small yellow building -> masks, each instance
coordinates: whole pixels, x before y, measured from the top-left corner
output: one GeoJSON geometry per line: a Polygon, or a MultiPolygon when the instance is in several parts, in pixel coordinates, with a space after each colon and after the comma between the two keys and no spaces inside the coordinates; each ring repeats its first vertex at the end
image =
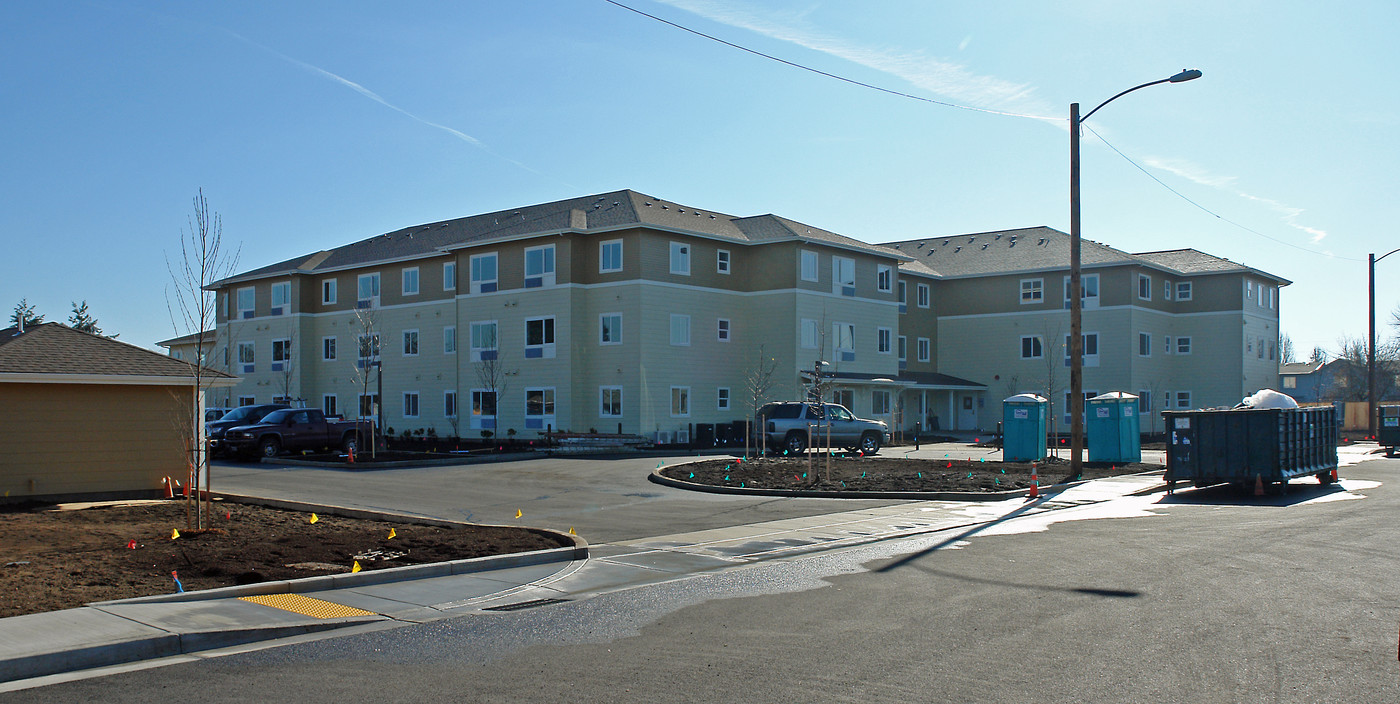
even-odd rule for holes
{"type": "MultiPolygon", "coordinates": [[[[196,432],[202,445],[203,427],[191,419],[203,417],[203,394],[195,394],[195,368],[187,362],[98,335],[76,331],[56,322],[24,329],[0,329],[0,494],[3,500],[141,497],[160,494],[165,476],[185,481],[189,473],[191,439],[196,432]],[[191,416],[191,403],[199,403],[200,415],[191,416]]],[[[229,387],[239,378],[206,367],[200,374],[203,387],[229,387]]]]}

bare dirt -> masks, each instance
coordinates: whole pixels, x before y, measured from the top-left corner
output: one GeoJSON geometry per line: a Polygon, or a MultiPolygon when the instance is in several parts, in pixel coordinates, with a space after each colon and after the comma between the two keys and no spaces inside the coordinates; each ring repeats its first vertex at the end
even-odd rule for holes
{"type": "Polygon", "coordinates": [[[207,531],[189,530],[184,500],[167,500],[74,508],[49,505],[0,507],[0,617],[77,607],[92,602],[176,592],[175,573],[185,591],[346,572],[358,561],[362,571],[553,548],[571,544],[550,533],[515,527],[466,526],[449,528],[319,515],[313,524],[310,513],[217,501],[207,531]]]}
{"type": "MultiPolygon", "coordinates": [[[[1032,464],[979,459],[968,460],[947,458],[930,460],[882,456],[870,457],[840,456],[830,458],[829,474],[826,457],[813,454],[810,464],[804,457],[761,457],[748,460],[711,460],[662,468],[660,473],[669,478],[695,483],[742,488],[797,490],[892,492],[995,492],[1025,489],[1031,485],[1032,464]]],[[[1091,479],[1164,469],[1157,464],[1085,462],[1080,479],[1091,479]]],[[[1036,464],[1037,481],[1042,487],[1070,480],[1067,460],[1052,460],[1036,464]]]]}

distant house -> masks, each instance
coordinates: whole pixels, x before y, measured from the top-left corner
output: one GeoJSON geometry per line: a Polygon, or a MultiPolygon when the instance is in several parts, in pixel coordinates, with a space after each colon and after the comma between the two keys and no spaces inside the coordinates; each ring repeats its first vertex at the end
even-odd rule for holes
{"type": "MultiPolygon", "coordinates": [[[[0,448],[0,491],[6,499],[111,498],[155,495],[162,490],[162,477],[184,478],[188,475],[189,409],[194,383],[191,364],[113,339],[77,331],[55,322],[24,329],[0,329],[0,448]]],[[[239,378],[206,368],[205,377],[212,387],[225,388],[237,383],[239,378]]]]}
{"type": "Polygon", "coordinates": [[[1281,364],[1279,369],[1280,379],[1280,386],[1278,390],[1290,396],[1300,403],[1311,403],[1321,401],[1319,390],[1320,374],[1323,364],[1319,362],[1293,362],[1281,364]]]}
{"type": "MultiPolygon", "coordinates": [[[[216,330],[207,330],[199,333],[194,333],[158,342],[155,344],[167,349],[169,356],[175,359],[189,361],[194,360],[199,354],[199,347],[202,340],[204,357],[208,360],[213,354],[217,337],[216,330]]],[[[206,360],[206,365],[210,364],[206,360]]]]}

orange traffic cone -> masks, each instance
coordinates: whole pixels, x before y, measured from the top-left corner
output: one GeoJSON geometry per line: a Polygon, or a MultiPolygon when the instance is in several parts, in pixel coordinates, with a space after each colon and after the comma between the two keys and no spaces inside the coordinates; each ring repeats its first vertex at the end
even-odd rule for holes
{"type": "Polygon", "coordinates": [[[163,478],[162,482],[164,486],[165,494],[165,498],[170,499],[174,499],[174,491],[171,479],[168,477],[163,478]]]}
{"type": "Polygon", "coordinates": [[[1037,466],[1034,462],[1032,465],[1031,484],[1028,495],[1028,499],[1033,499],[1038,498],[1039,494],[1038,485],[1038,471],[1037,466]]]}
{"type": "Polygon", "coordinates": [[[1333,483],[1337,483],[1339,481],[1338,470],[1334,468],[1331,472],[1331,479],[1333,483]]]}
{"type": "Polygon", "coordinates": [[[1263,496],[1265,492],[1264,491],[1261,475],[1256,474],[1256,481],[1254,491],[1254,496],[1263,496]]]}
{"type": "Polygon", "coordinates": [[[355,463],[355,453],[353,445],[352,447],[348,448],[348,463],[352,464],[355,463]]]}

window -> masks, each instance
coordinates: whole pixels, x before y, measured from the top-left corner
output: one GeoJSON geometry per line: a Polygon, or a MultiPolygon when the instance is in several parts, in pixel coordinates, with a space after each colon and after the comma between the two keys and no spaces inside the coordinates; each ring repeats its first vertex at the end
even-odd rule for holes
{"type": "Polygon", "coordinates": [[[729,342],[731,338],[730,320],[721,318],[717,322],[717,339],[721,342],[729,342]]]}
{"type": "MultiPolygon", "coordinates": [[[[853,391],[847,389],[833,391],[833,401],[848,410],[854,406],[853,399],[853,391]]],[[[832,420],[850,420],[849,414],[838,409],[832,409],[832,420]]]]}
{"type": "Polygon", "coordinates": [[[1164,281],[1163,296],[1164,300],[1172,300],[1173,296],[1173,289],[1174,287],[1172,281],[1164,281]]]}
{"type": "Polygon", "coordinates": [[[321,281],[322,291],[322,304],[335,304],[337,301],[337,279],[325,279],[321,281]]]}
{"type": "Polygon", "coordinates": [[[526,388],[526,429],[544,429],[553,425],[555,413],[555,388],[526,388]]]}
{"type": "Polygon", "coordinates": [[[1181,409],[1189,409],[1191,406],[1191,393],[1188,391],[1178,391],[1176,394],[1176,408],[1181,409]]]}
{"type": "Polygon", "coordinates": [[[838,322],[833,324],[833,348],[840,361],[855,361],[855,341],[854,324],[838,322]]]}
{"type": "Polygon", "coordinates": [[[1176,337],[1176,354],[1190,354],[1192,346],[1192,337],[1187,336],[1176,337]]]}
{"type": "Polygon", "coordinates": [[[817,349],[819,345],[819,334],[818,321],[814,319],[802,319],[800,328],[801,338],[801,346],[805,349],[817,349]]]}
{"type": "Polygon", "coordinates": [[[818,269],[818,252],[807,250],[802,250],[800,257],[800,275],[802,280],[807,281],[816,282],[819,280],[818,269]]]}
{"type": "Polygon", "coordinates": [[[470,271],[470,290],[471,294],[490,293],[498,290],[498,255],[493,253],[472,256],[469,261],[470,271]]]}
{"type": "Polygon", "coordinates": [[[855,261],[844,257],[832,256],[833,293],[845,296],[854,297],[856,292],[855,285],[855,261]]]}
{"type": "Polygon", "coordinates": [[[363,308],[370,307],[377,307],[380,299],[380,274],[376,272],[371,274],[362,274],[357,277],[357,307],[363,308]]]}
{"type": "Polygon", "coordinates": [[[1245,285],[1245,299],[1251,302],[1254,298],[1254,282],[1251,280],[1246,280],[1245,285]]]}
{"type": "Polygon", "coordinates": [[[893,271],[891,266],[887,265],[877,265],[877,291],[887,293],[892,292],[892,281],[893,271]]]}
{"type": "Polygon", "coordinates": [[[256,401],[254,396],[240,396],[239,398],[238,405],[241,407],[246,406],[255,405],[256,401]]]}
{"type": "Polygon", "coordinates": [[[455,291],[457,287],[456,280],[456,262],[445,262],[443,265],[443,291],[455,291]]]}
{"type": "Polygon", "coordinates": [[[255,289],[251,287],[237,289],[237,294],[238,318],[253,318],[255,314],[255,289]]]}
{"type": "Polygon", "coordinates": [[[1036,359],[1043,358],[1043,338],[1039,336],[1021,336],[1021,359],[1036,359]]]}
{"type": "MultiPolygon", "coordinates": [[[[1099,304],[1099,278],[1097,274],[1081,275],[1081,309],[1097,308],[1099,304]]],[[[1064,279],[1064,309],[1070,309],[1070,279],[1067,275],[1064,279]]]]}
{"type": "Polygon", "coordinates": [[[419,271],[418,267],[408,267],[403,269],[401,274],[402,286],[402,293],[404,296],[417,295],[419,292],[419,271]]]}
{"type": "Polygon", "coordinates": [[[255,342],[238,342],[238,358],[239,362],[242,366],[242,373],[252,373],[255,369],[255,342]]]}
{"type": "Polygon", "coordinates": [[[891,354],[891,348],[892,329],[882,327],[877,329],[877,352],[883,354],[891,354]]]}
{"type": "Polygon", "coordinates": [[[470,352],[472,361],[487,361],[496,359],[498,350],[497,341],[497,322],[493,321],[471,322],[469,331],[470,335],[470,352]]]}
{"type": "Polygon", "coordinates": [[[717,273],[722,274],[731,274],[731,254],[729,250],[721,249],[717,251],[717,273]]]}
{"type": "Polygon", "coordinates": [[[886,390],[873,390],[871,398],[872,415],[888,415],[890,412],[891,393],[886,390]]]}
{"type": "Polygon", "coordinates": [[[1272,361],[1276,359],[1276,343],[1272,341],[1268,341],[1268,359],[1272,361]]]}
{"type": "Polygon", "coordinates": [[[419,414],[419,396],[418,392],[403,392],[403,417],[408,418],[416,418],[419,414]]]}
{"type": "Polygon", "coordinates": [[[1253,353],[1253,338],[1246,338],[1245,343],[1246,341],[1246,353],[1253,353]]]}
{"type": "Polygon", "coordinates": [[[379,408],[379,398],[377,394],[361,394],[359,397],[359,418],[373,417],[377,416],[379,408]]]}
{"type": "Polygon", "coordinates": [[[323,397],[323,414],[328,417],[338,416],[337,400],[337,396],[333,394],[325,394],[323,397]]]}
{"type": "Polygon", "coordinates": [[[1141,415],[1151,413],[1151,393],[1147,390],[1138,390],[1138,413],[1141,415]]]}
{"type": "Polygon", "coordinates": [[[621,344],[622,340],[622,313],[605,313],[600,316],[600,330],[599,343],[602,345],[614,345],[621,344]]]}
{"type": "Polygon", "coordinates": [[[525,288],[533,288],[553,286],[555,282],[555,246],[551,244],[545,246],[526,248],[524,252],[525,258],[525,273],[524,284],[525,288]]]}
{"type": "Polygon", "coordinates": [[[618,240],[602,241],[599,246],[599,273],[621,272],[623,268],[622,256],[623,252],[623,240],[618,240]]]}
{"type": "Polygon", "coordinates": [[[684,243],[676,242],[670,242],[670,273],[680,275],[690,275],[690,246],[684,243]]]}
{"type": "Polygon", "coordinates": [[[899,309],[902,314],[907,311],[907,282],[902,280],[897,282],[897,297],[899,305],[899,309]]]}
{"type": "Polygon", "coordinates": [[[690,316],[686,315],[671,314],[670,317],[670,344],[674,346],[690,346],[690,316]]]}
{"type": "Polygon", "coordinates": [[[897,341],[897,352],[899,361],[904,362],[907,358],[907,336],[898,336],[897,341]]]}
{"type": "Polygon", "coordinates": [[[689,404],[689,387],[675,387],[674,385],[671,389],[671,411],[670,415],[673,417],[687,417],[690,415],[689,404]]]}
{"type": "Polygon", "coordinates": [[[470,428],[478,430],[492,430],[496,428],[497,403],[497,392],[474,388],[471,392],[471,407],[470,428]]]}
{"type": "Polygon", "coordinates": [[[614,418],[622,416],[622,387],[618,386],[604,386],[600,388],[600,407],[599,416],[606,418],[614,418]]]}
{"type": "Polygon", "coordinates": [[[335,361],[337,358],[337,339],[334,335],[322,338],[322,355],[323,361],[335,361]]]}
{"type": "Polygon", "coordinates": [[[291,343],[290,339],[280,339],[272,341],[272,358],[271,371],[283,371],[284,365],[291,360],[291,343]]]}
{"type": "Polygon", "coordinates": [[[403,332],[403,356],[417,356],[419,352],[419,334],[418,330],[407,330],[403,332]]]}
{"type": "Polygon", "coordinates": [[[1288,389],[1295,389],[1297,386],[1297,377],[1293,376],[1285,376],[1282,380],[1283,384],[1283,388],[1288,389]]]}
{"type": "Polygon", "coordinates": [[[526,340],[525,354],[526,358],[555,358],[555,318],[551,316],[542,318],[527,319],[525,324],[526,340]]]}
{"type": "Polygon", "coordinates": [[[444,393],[444,418],[456,418],[458,413],[457,402],[457,395],[455,390],[446,390],[444,393]]]}
{"type": "Polygon", "coordinates": [[[1275,296],[1277,289],[1276,287],[1268,287],[1268,306],[1270,309],[1274,309],[1276,304],[1275,296]]]}
{"type": "Polygon", "coordinates": [[[372,334],[360,334],[358,338],[358,356],[361,361],[377,359],[380,353],[380,337],[378,333],[372,334]]]}
{"type": "Polygon", "coordinates": [[[1020,303],[1027,304],[1039,303],[1043,301],[1043,279],[1025,279],[1020,281],[1020,303]]]}
{"type": "Polygon", "coordinates": [[[1192,282],[1178,282],[1176,285],[1176,298],[1178,301],[1191,300],[1192,296],[1192,282]]]}
{"type": "Polygon", "coordinates": [[[271,315],[281,315],[289,310],[290,304],[290,282],[279,282],[271,285],[271,315]]]}
{"type": "Polygon", "coordinates": [[[1139,333],[1139,356],[1146,357],[1151,357],[1151,336],[1147,333],[1139,333]]]}
{"type": "Polygon", "coordinates": [[[917,339],[917,346],[918,362],[929,362],[931,358],[930,339],[921,337],[917,339]]]}
{"type": "Polygon", "coordinates": [[[444,354],[455,354],[457,351],[457,330],[455,326],[445,326],[443,329],[443,350],[444,354]]]}
{"type": "Polygon", "coordinates": [[[1164,349],[1165,353],[1169,355],[1173,353],[1173,338],[1170,336],[1164,336],[1164,349]]]}
{"type": "Polygon", "coordinates": [[[1257,356],[1259,359],[1263,359],[1265,355],[1265,341],[1262,337],[1258,339],[1257,352],[1257,356]]]}
{"type": "Polygon", "coordinates": [[[917,306],[923,308],[930,308],[930,288],[928,284],[921,283],[917,285],[916,290],[917,306]]]}
{"type": "MultiPolygon", "coordinates": [[[[1088,367],[1095,367],[1099,366],[1098,346],[1098,333],[1084,333],[1082,336],[1082,350],[1083,366],[1088,367]]],[[[1065,361],[1065,365],[1070,366],[1070,335],[1064,336],[1065,361]]]]}
{"type": "Polygon", "coordinates": [[[722,411],[726,411],[730,409],[730,389],[727,387],[719,387],[717,390],[717,410],[722,411]]]}
{"type": "Polygon", "coordinates": [[[1144,300],[1151,300],[1152,296],[1152,282],[1150,277],[1146,275],[1138,274],[1138,298],[1144,300]]]}

